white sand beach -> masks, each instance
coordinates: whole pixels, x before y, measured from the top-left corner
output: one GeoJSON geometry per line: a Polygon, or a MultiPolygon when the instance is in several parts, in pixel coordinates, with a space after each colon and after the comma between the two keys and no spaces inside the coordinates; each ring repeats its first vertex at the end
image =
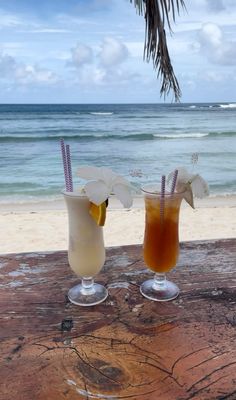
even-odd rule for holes
{"type": "MultiPolygon", "coordinates": [[[[0,219],[1,227],[0,250],[0,254],[16,252],[64,250],[67,248],[67,236],[68,232],[67,223],[67,214],[64,202],[62,201],[49,202],[13,204],[0,204],[0,219]]],[[[236,196],[210,197],[206,199],[195,201],[195,210],[183,202],[180,219],[180,241],[236,237],[236,196]]],[[[104,233],[106,247],[142,243],[144,230],[144,206],[142,197],[134,199],[134,205],[130,210],[123,209],[119,202],[114,199],[110,202],[107,213],[107,216],[104,233]]]]}

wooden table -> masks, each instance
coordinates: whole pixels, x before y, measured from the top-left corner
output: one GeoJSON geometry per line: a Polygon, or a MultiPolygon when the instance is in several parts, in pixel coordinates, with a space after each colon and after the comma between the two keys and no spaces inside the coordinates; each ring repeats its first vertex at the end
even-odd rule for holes
{"type": "Polygon", "coordinates": [[[181,254],[178,265],[169,275],[181,288],[179,299],[166,303],[151,302],[141,296],[138,285],[151,274],[143,264],[141,246],[126,246],[107,249],[106,266],[96,279],[109,287],[109,297],[104,303],[90,308],[76,306],[68,303],[67,292],[77,279],[68,266],[66,252],[13,254],[0,257],[0,345],[1,355],[0,378],[0,400],[69,400],[90,399],[191,400],[236,399],[236,338],[235,334],[236,318],[236,239],[214,241],[187,242],[181,245],[181,254]]]}

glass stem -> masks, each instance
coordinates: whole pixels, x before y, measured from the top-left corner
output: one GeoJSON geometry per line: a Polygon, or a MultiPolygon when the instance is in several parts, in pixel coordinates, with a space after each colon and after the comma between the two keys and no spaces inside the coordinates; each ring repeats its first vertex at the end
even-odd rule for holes
{"type": "Polygon", "coordinates": [[[82,285],[81,293],[85,295],[90,295],[94,293],[95,293],[94,284],[94,279],[91,277],[82,277],[81,285],[82,285]]]}
{"type": "Polygon", "coordinates": [[[155,290],[164,290],[166,286],[166,277],[165,273],[155,273],[154,277],[154,281],[153,288],[155,290]]]}

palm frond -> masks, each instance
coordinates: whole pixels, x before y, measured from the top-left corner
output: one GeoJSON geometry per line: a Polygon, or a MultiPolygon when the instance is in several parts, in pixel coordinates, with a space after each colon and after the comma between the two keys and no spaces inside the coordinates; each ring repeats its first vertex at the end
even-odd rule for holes
{"type": "Polygon", "coordinates": [[[134,5],[140,16],[144,14],[145,22],[144,59],[149,62],[152,58],[154,68],[157,72],[157,76],[161,81],[161,86],[160,93],[165,96],[172,90],[174,94],[175,101],[179,101],[181,96],[181,91],[173,69],[169,54],[165,29],[166,24],[171,33],[172,32],[171,23],[171,17],[173,22],[175,22],[176,10],[179,15],[180,7],[185,8],[184,0],[130,0],[134,5]]]}

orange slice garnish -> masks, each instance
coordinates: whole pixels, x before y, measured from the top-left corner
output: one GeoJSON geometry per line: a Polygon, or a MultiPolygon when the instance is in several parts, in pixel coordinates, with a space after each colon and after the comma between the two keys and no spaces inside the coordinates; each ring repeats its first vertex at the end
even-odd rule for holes
{"type": "Polygon", "coordinates": [[[106,217],[106,210],[107,204],[106,206],[106,201],[105,201],[99,205],[93,204],[95,203],[90,202],[90,206],[89,211],[90,214],[98,225],[100,226],[104,226],[106,217]]]}

